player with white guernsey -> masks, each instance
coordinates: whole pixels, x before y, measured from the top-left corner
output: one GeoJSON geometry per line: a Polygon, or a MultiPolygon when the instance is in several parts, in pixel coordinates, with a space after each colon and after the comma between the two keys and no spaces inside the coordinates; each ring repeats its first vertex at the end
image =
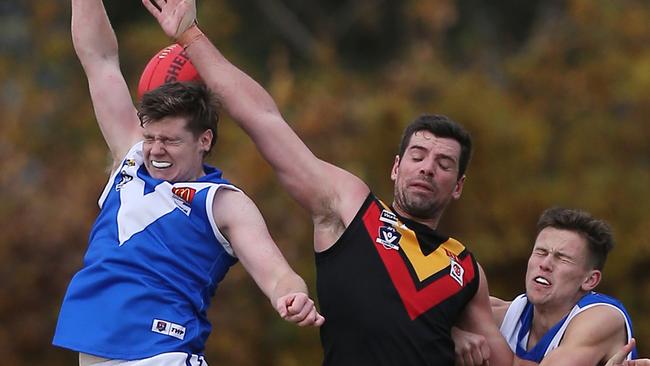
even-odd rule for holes
{"type": "MultiPolygon", "coordinates": [[[[600,282],[608,252],[613,248],[614,243],[610,227],[604,221],[596,219],[585,211],[561,208],[550,208],[543,213],[537,223],[538,232],[532,252],[529,258],[525,283],[527,292],[508,302],[492,297],[491,304],[496,323],[515,355],[515,365],[569,365],[587,366],[606,365],[619,365],[627,359],[625,365],[648,365],[648,360],[629,361],[637,356],[633,340],[632,323],[626,309],[617,299],[593,291],[600,282]],[[623,348],[627,357],[619,356],[623,348]]],[[[458,358],[457,364],[462,366],[483,365],[489,351],[479,346],[481,338],[456,330],[454,339],[458,358]]]]}

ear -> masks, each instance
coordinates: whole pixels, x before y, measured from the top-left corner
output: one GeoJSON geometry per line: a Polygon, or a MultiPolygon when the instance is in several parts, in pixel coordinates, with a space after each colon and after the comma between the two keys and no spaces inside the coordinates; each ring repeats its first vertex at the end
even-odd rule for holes
{"type": "Polygon", "coordinates": [[[396,155],[395,158],[393,166],[391,170],[391,180],[394,181],[397,179],[398,168],[399,166],[400,160],[399,155],[396,155]]]}
{"type": "Polygon", "coordinates": [[[466,177],[467,176],[463,175],[457,180],[456,184],[452,193],[452,198],[456,200],[459,199],[462,193],[463,188],[466,177]]]}
{"type": "Polygon", "coordinates": [[[212,130],[208,129],[207,128],[199,137],[199,143],[201,148],[204,152],[208,152],[210,150],[213,137],[214,137],[213,134],[212,130]]]}
{"type": "Polygon", "coordinates": [[[581,286],[582,290],[586,291],[590,291],[594,289],[600,282],[602,277],[602,275],[601,271],[596,269],[593,269],[588,272],[588,275],[581,286]]]}

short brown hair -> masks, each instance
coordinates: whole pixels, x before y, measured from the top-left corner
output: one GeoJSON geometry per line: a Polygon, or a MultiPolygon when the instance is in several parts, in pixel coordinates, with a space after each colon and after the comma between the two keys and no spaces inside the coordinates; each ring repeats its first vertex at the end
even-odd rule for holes
{"type": "Polygon", "coordinates": [[[537,222],[537,226],[538,234],[546,227],[572,231],[578,234],[586,240],[590,255],[594,268],[602,271],[606,261],[608,253],[612,250],[615,245],[611,228],[607,223],[602,220],[594,218],[590,213],[581,210],[558,207],[553,207],[544,211],[537,222]]]}
{"type": "Polygon", "coordinates": [[[188,118],[187,129],[197,137],[208,129],[212,131],[213,135],[210,151],[217,141],[217,127],[219,119],[218,109],[219,105],[212,92],[203,83],[189,82],[173,82],[164,84],[144,94],[138,107],[138,115],[143,126],[169,116],[180,116],[188,118]]]}

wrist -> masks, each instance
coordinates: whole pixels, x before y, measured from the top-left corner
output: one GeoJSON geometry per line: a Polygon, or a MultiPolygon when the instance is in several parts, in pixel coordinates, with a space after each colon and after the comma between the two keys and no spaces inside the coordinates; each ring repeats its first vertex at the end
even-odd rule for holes
{"type": "Polygon", "coordinates": [[[176,42],[184,49],[186,49],[199,38],[204,35],[202,31],[198,28],[197,22],[194,22],[191,26],[186,29],[181,35],[176,38],[176,42]]]}

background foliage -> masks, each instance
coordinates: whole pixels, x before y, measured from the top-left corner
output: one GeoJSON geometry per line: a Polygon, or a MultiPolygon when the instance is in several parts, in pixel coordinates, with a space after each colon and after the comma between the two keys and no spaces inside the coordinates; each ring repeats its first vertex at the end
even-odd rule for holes
{"type": "MultiPolygon", "coordinates": [[[[389,171],[403,126],[422,112],[445,113],[471,130],[476,146],[463,197],[449,209],[441,229],[469,244],[486,270],[493,294],[510,299],[523,290],[523,273],[533,239],[535,220],[544,208],[555,205],[583,208],[611,222],[619,244],[610,257],[600,290],[621,298],[633,317],[641,354],[650,355],[650,285],[648,268],[650,264],[650,122],[650,3],[643,0],[494,1],[464,0],[345,0],[206,0],[198,2],[201,27],[228,57],[271,91],[285,116],[317,155],[361,175],[379,195],[389,201],[392,193],[389,171]]],[[[0,7],[0,107],[3,117],[0,128],[0,349],[6,365],[71,365],[77,356],[49,345],[62,297],[72,275],[81,266],[87,235],[97,211],[96,201],[107,178],[107,149],[96,126],[83,73],[70,44],[68,0],[1,2],[0,7]]],[[[318,365],[321,355],[317,330],[298,328],[282,323],[240,265],[231,272],[218,291],[211,315],[215,325],[207,350],[209,363],[219,365],[318,365]]],[[[275,177],[248,140],[228,119],[223,119],[219,147],[210,162],[218,165],[258,203],[274,236],[293,267],[306,278],[315,293],[311,223],[276,183],[275,177]]],[[[138,1],[107,0],[106,4],[118,35],[123,70],[133,89],[146,61],[169,42],[138,1]]]]}

